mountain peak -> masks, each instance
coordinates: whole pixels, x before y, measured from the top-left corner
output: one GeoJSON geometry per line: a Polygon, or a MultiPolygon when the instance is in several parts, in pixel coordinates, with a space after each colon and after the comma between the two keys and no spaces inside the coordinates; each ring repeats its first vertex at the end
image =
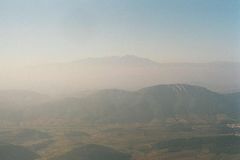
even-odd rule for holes
{"type": "Polygon", "coordinates": [[[127,66],[131,65],[136,66],[134,65],[141,66],[158,65],[159,63],[149,59],[140,57],[133,55],[125,55],[123,56],[111,56],[103,57],[93,58],[89,58],[78,61],[75,62],[78,63],[82,64],[99,65],[129,65],[127,66]]]}

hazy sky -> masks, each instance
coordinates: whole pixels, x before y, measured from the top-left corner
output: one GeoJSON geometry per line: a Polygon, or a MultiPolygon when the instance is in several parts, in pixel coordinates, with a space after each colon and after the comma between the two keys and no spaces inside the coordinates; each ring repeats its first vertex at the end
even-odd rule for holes
{"type": "Polygon", "coordinates": [[[89,57],[94,57],[109,56],[131,54],[150,58],[162,62],[194,62],[217,61],[240,61],[240,0],[0,0],[0,63],[16,63],[20,62],[25,64],[46,62],[67,61],[89,57]]]}

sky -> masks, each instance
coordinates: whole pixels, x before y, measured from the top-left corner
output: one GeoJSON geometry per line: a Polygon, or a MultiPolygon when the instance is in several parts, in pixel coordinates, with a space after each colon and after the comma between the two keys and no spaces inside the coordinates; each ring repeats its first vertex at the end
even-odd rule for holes
{"type": "Polygon", "coordinates": [[[133,55],[149,58],[161,62],[199,62],[222,61],[240,61],[240,0],[100,0],[12,0],[0,0],[0,64],[28,64],[47,63],[69,61],[90,57],[133,55]]]}

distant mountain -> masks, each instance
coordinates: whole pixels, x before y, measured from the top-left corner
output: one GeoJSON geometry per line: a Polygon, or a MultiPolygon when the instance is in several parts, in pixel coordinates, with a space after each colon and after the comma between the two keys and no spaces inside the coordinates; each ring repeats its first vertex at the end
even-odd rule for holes
{"type": "Polygon", "coordinates": [[[103,90],[91,95],[81,98],[68,98],[42,105],[36,113],[41,117],[76,118],[77,118],[94,122],[127,123],[136,122],[149,122],[153,120],[165,120],[171,118],[175,119],[190,120],[194,122],[194,120],[214,121],[215,122],[220,121],[239,120],[240,107],[238,99],[240,98],[238,95],[234,96],[216,93],[202,87],[183,84],[173,84],[171,85],[160,85],[149,87],[133,92],[118,90],[103,90]],[[221,119],[218,117],[224,117],[221,119]]]}
{"type": "Polygon", "coordinates": [[[109,147],[94,144],[90,144],[88,145],[87,145],[76,148],[69,152],[61,156],[54,159],[52,160],[130,160],[130,155],[125,153],[123,153],[109,147]]]}
{"type": "Polygon", "coordinates": [[[19,146],[12,145],[10,144],[6,144],[0,143],[0,159],[3,160],[17,160],[15,159],[24,160],[35,160],[40,157],[35,153],[23,147],[19,146]]]}
{"type": "Polygon", "coordinates": [[[0,88],[3,88],[15,86],[26,89],[35,90],[45,93],[68,95],[79,92],[81,90],[91,90],[111,88],[116,88],[130,90],[134,90],[157,84],[169,84],[182,83],[203,86],[215,91],[222,92],[236,92],[240,91],[240,85],[239,81],[240,77],[240,63],[234,62],[223,62],[201,63],[161,63],[145,58],[129,55],[124,56],[106,57],[84,59],[76,61],[63,63],[50,64],[34,66],[21,69],[7,73],[0,73],[4,77],[9,77],[6,81],[2,80],[0,84],[0,88]]]}
{"type": "Polygon", "coordinates": [[[126,55],[124,56],[114,56],[110,57],[94,58],[83,59],[83,60],[72,62],[75,64],[79,64],[96,65],[113,65],[118,66],[116,65],[121,65],[126,67],[127,66],[137,66],[142,67],[156,66],[160,65],[160,64],[156,62],[146,58],[139,57],[132,55],[126,55]]]}

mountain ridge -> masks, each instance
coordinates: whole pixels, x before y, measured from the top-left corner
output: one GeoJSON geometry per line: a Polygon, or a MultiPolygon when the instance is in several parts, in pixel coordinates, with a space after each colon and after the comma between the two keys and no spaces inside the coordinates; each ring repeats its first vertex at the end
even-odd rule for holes
{"type": "Polygon", "coordinates": [[[122,123],[149,122],[155,119],[164,120],[171,118],[181,117],[183,119],[202,119],[208,121],[216,121],[219,115],[225,115],[225,120],[238,119],[238,115],[240,112],[238,96],[234,97],[214,92],[202,87],[183,84],[173,84],[169,85],[158,85],[145,88],[135,91],[109,90],[103,90],[81,98],[69,98],[45,104],[34,108],[41,108],[41,110],[36,113],[45,117],[58,117],[67,118],[73,117],[88,121],[97,122],[122,123]]]}
{"type": "Polygon", "coordinates": [[[83,59],[78,61],[70,62],[46,64],[47,65],[39,65],[11,71],[0,73],[0,76],[9,77],[9,81],[3,79],[0,84],[0,88],[12,88],[12,86],[23,89],[31,90],[54,95],[75,93],[80,90],[96,90],[110,88],[118,88],[126,90],[135,90],[156,84],[181,83],[204,86],[218,92],[235,92],[240,91],[240,86],[239,82],[240,76],[240,63],[221,62],[217,63],[160,63],[150,59],[129,55],[131,56],[121,56],[83,59]]]}

